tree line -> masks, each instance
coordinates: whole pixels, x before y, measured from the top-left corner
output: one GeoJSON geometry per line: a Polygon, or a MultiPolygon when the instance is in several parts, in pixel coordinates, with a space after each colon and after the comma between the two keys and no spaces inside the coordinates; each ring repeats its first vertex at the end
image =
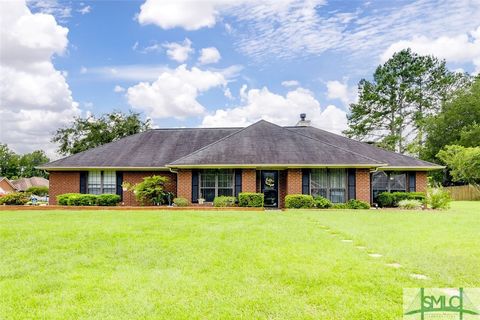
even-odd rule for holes
{"type": "Polygon", "coordinates": [[[421,56],[407,49],[394,54],[390,59],[376,68],[371,81],[362,78],[358,85],[358,102],[350,104],[350,112],[348,116],[348,129],[343,132],[347,136],[361,141],[370,142],[385,149],[417,157],[423,160],[446,165],[448,170],[444,176],[441,172],[432,174],[434,179],[445,184],[457,182],[480,183],[480,76],[473,77],[466,73],[448,71],[445,60],[440,60],[432,56],[421,56]]]}
{"type": "MultiPolygon", "coordinates": [[[[408,49],[396,53],[385,63],[377,67],[371,80],[363,79],[358,83],[358,102],[349,105],[348,129],[344,131],[344,135],[358,140],[375,144],[379,147],[447,166],[447,173],[438,172],[432,174],[434,179],[445,184],[453,182],[480,183],[480,75],[474,77],[466,73],[449,71],[445,61],[432,56],[421,56],[408,49]]],[[[57,152],[62,155],[72,155],[152,128],[150,120],[142,120],[139,113],[114,111],[100,116],[76,117],[70,125],[56,130],[51,140],[58,145],[57,152]]],[[[38,175],[43,176],[47,175],[34,167],[49,161],[43,151],[35,151],[29,154],[17,155],[9,149],[7,145],[0,145],[0,176],[15,177],[38,175]]]]}

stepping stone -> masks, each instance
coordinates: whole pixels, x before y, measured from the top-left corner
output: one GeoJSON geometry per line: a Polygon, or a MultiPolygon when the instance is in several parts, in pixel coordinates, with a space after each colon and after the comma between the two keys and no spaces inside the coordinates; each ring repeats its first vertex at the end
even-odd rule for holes
{"type": "Polygon", "coordinates": [[[401,268],[401,264],[397,263],[389,263],[385,265],[393,268],[401,268]]]}
{"type": "Polygon", "coordinates": [[[382,257],[382,255],[377,253],[376,253],[367,254],[371,257],[374,258],[378,258],[382,257]]]}
{"type": "Polygon", "coordinates": [[[353,241],[354,240],[347,239],[343,239],[340,241],[347,243],[352,243],[353,241]]]}
{"type": "Polygon", "coordinates": [[[364,246],[356,246],[357,249],[361,250],[365,250],[367,248],[364,246]]]}
{"type": "Polygon", "coordinates": [[[428,276],[420,274],[410,274],[410,277],[414,279],[423,280],[428,280],[429,278],[428,276]]]}

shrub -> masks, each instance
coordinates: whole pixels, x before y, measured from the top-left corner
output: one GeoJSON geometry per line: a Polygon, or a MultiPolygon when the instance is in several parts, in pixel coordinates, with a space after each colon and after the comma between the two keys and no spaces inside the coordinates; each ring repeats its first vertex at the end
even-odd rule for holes
{"type": "Polygon", "coordinates": [[[383,192],[379,194],[377,200],[379,207],[397,207],[400,201],[405,200],[417,200],[424,204],[425,200],[425,194],[421,192],[392,192],[394,193],[387,192],[383,192]]]}
{"type": "Polygon", "coordinates": [[[331,201],[321,196],[318,196],[314,198],[315,203],[315,207],[318,208],[328,208],[332,207],[332,205],[331,201]]]}
{"type": "Polygon", "coordinates": [[[367,202],[359,200],[354,199],[350,199],[346,204],[346,207],[349,209],[368,209],[370,208],[370,204],[367,202]]]}
{"type": "Polygon", "coordinates": [[[173,199],[173,203],[177,206],[182,207],[188,206],[189,203],[187,199],[182,197],[178,197],[173,199]]]}
{"type": "Polygon", "coordinates": [[[239,206],[242,207],[263,207],[264,205],[264,194],[262,193],[245,192],[241,192],[238,197],[239,199],[239,206]]]}
{"type": "Polygon", "coordinates": [[[285,198],[285,207],[288,208],[311,208],[315,206],[315,202],[312,196],[311,195],[299,194],[293,194],[291,195],[287,195],[285,198]]]}
{"type": "Polygon", "coordinates": [[[127,183],[123,183],[122,186],[125,187],[130,191],[134,192],[137,201],[143,205],[159,205],[165,203],[165,196],[164,187],[166,182],[168,182],[168,177],[154,175],[147,177],[143,178],[143,181],[137,184],[133,185],[127,183]]]}
{"type": "Polygon", "coordinates": [[[116,206],[121,200],[120,196],[116,194],[101,194],[96,197],[96,204],[99,206],[116,206]]]}
{"type": "Polygon", "coordinates": [[[433,209],[446,209],[450,207],[451,197],[450,198],[450,193],[444,189],[440,187],[435,187],[437,188],[429,188],[427,194],[427,204],[433,209]]]}
{"type": "Polygon", "coordinates": [[[378,205],[381,207],[392,207],[394,202],[394,197],[392,193],[388,192],[383,192],[379,194],[377,198],[378,205]]]}
{"type": "Polygon", "coordinates": [[[27,204],[30,200],[30,195],[29,193],[17,192],[12,192],[0,197],[0,205],[23,205],[27,204]]]}
{"type": "Polygon", "coordinates": [[[213,203],[214,207],[230,207],[235,205],[236,198],[232,196],[217,196],[216,198],[215,196],[213,203]]]}
{"type": "Polygon", "coordinates": [[[70,193],[59,195],[58,194],[57,199],[59,205],[72,206],[96,206],[94,205],[103,206],[113,206],[117,205],[120,201],[120,196],[115,194],[106,194],[98,195],[88,194],[70,193]]]}
{"type": "Polygon", "coordinates": [[[343,203],[334,203],[331,208],[334,209],[347,209],[347,204],[343,203]]]}
{"type": "Polygon", "coordinates": [[[34,186],[29,188],[25,191],[28,193],[32,193],[31,194],[43,197],[47,195],[48,195],[49,189],[48,187],[42,186],[34,186]]]}
{"type": "Polygon", "coordinates": [[[422,205],[421,201],[413,199],[407,199],[399,201],[398,206],[403,209],[420,209],[422,205]]]}

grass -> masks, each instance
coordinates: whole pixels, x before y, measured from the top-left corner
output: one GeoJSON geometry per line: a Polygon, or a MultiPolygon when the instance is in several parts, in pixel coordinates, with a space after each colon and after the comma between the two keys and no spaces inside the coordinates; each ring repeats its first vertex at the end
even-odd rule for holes
{"type": "Polygon", "coordinates": [[[109,211],[0,211],[0,319],[223,319],[228,318],[301,319],[399,319],[402,313],[402,288],[417,287],[480,287],[478,267],[480,263],[480,202],[456,202],[449,211],[433,212],[412,212],[388,210],[328,210],[320,211],[294,210],[283,212],[109,211]],[[429,280],[411,279],[410,273],[428,274],[429,280]],[[404,266],[398,270],[384,265],[389,262],[397,262],[404,266]],[[382,258],[370,258],[366,252],[382,253],[382,258]],[[344,243],[340,239],[354,239],[353,243],[344,243]],[[364,245],[367,250],[358,250],[355,245],[364,245]]]}

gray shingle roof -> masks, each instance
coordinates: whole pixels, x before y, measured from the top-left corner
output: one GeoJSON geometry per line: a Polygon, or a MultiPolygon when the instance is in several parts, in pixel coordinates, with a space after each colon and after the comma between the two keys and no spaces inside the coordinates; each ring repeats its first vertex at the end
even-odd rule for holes
{"type": "Polygon", "coordinates": [[[202,165],[244,165],[255,164],[266,165],[270,164],[281,165],[287,164],[294,165],[302,164],[307,165],[341,164],[362,165],[381,165],[382,163],[376,160],[345,149],[340,148],[274,124],[262,120],[220,140],[171,163],[171,166],[202,165]]]}
{"type": "Polygon", "coordinates": [[[198,128],[154,129],[127,137],[84,152],[51,162],[40,167],[49,170],[57,169],[92,168],[159,168],[194,165],[260,165],[264,164],[327,165],[369,165],[373,167],[385,165],[396,167],[408,167],[437,168],[437,165],[407,156],[391,152],[313,127],[281,127],[262,120],[246,128],[198,128]]]}
{"type": "Polygon", "coordinates": [[[387,163],[391,166],[417,166],[421,167],[438,166],[438,165],[401,154],[385,150],[370,144],[364,143],[320,129],[313,127],[290,127],[298,132],[322,141],[330,143],[336,146],[350,150],[373,158],[382,162],[387,163]]]}
{"type": "Polygon", "coordinates": [[[203,129],[155,129],[134,135],[61,159],[54,161],[42,166],[42,168],[70,168],[93,167],[126,167],[147,168],[164,167],[169,163],[207,145],[212,143],[230,134],[239,130],[239,128],[208,128],[203,129]]]}

